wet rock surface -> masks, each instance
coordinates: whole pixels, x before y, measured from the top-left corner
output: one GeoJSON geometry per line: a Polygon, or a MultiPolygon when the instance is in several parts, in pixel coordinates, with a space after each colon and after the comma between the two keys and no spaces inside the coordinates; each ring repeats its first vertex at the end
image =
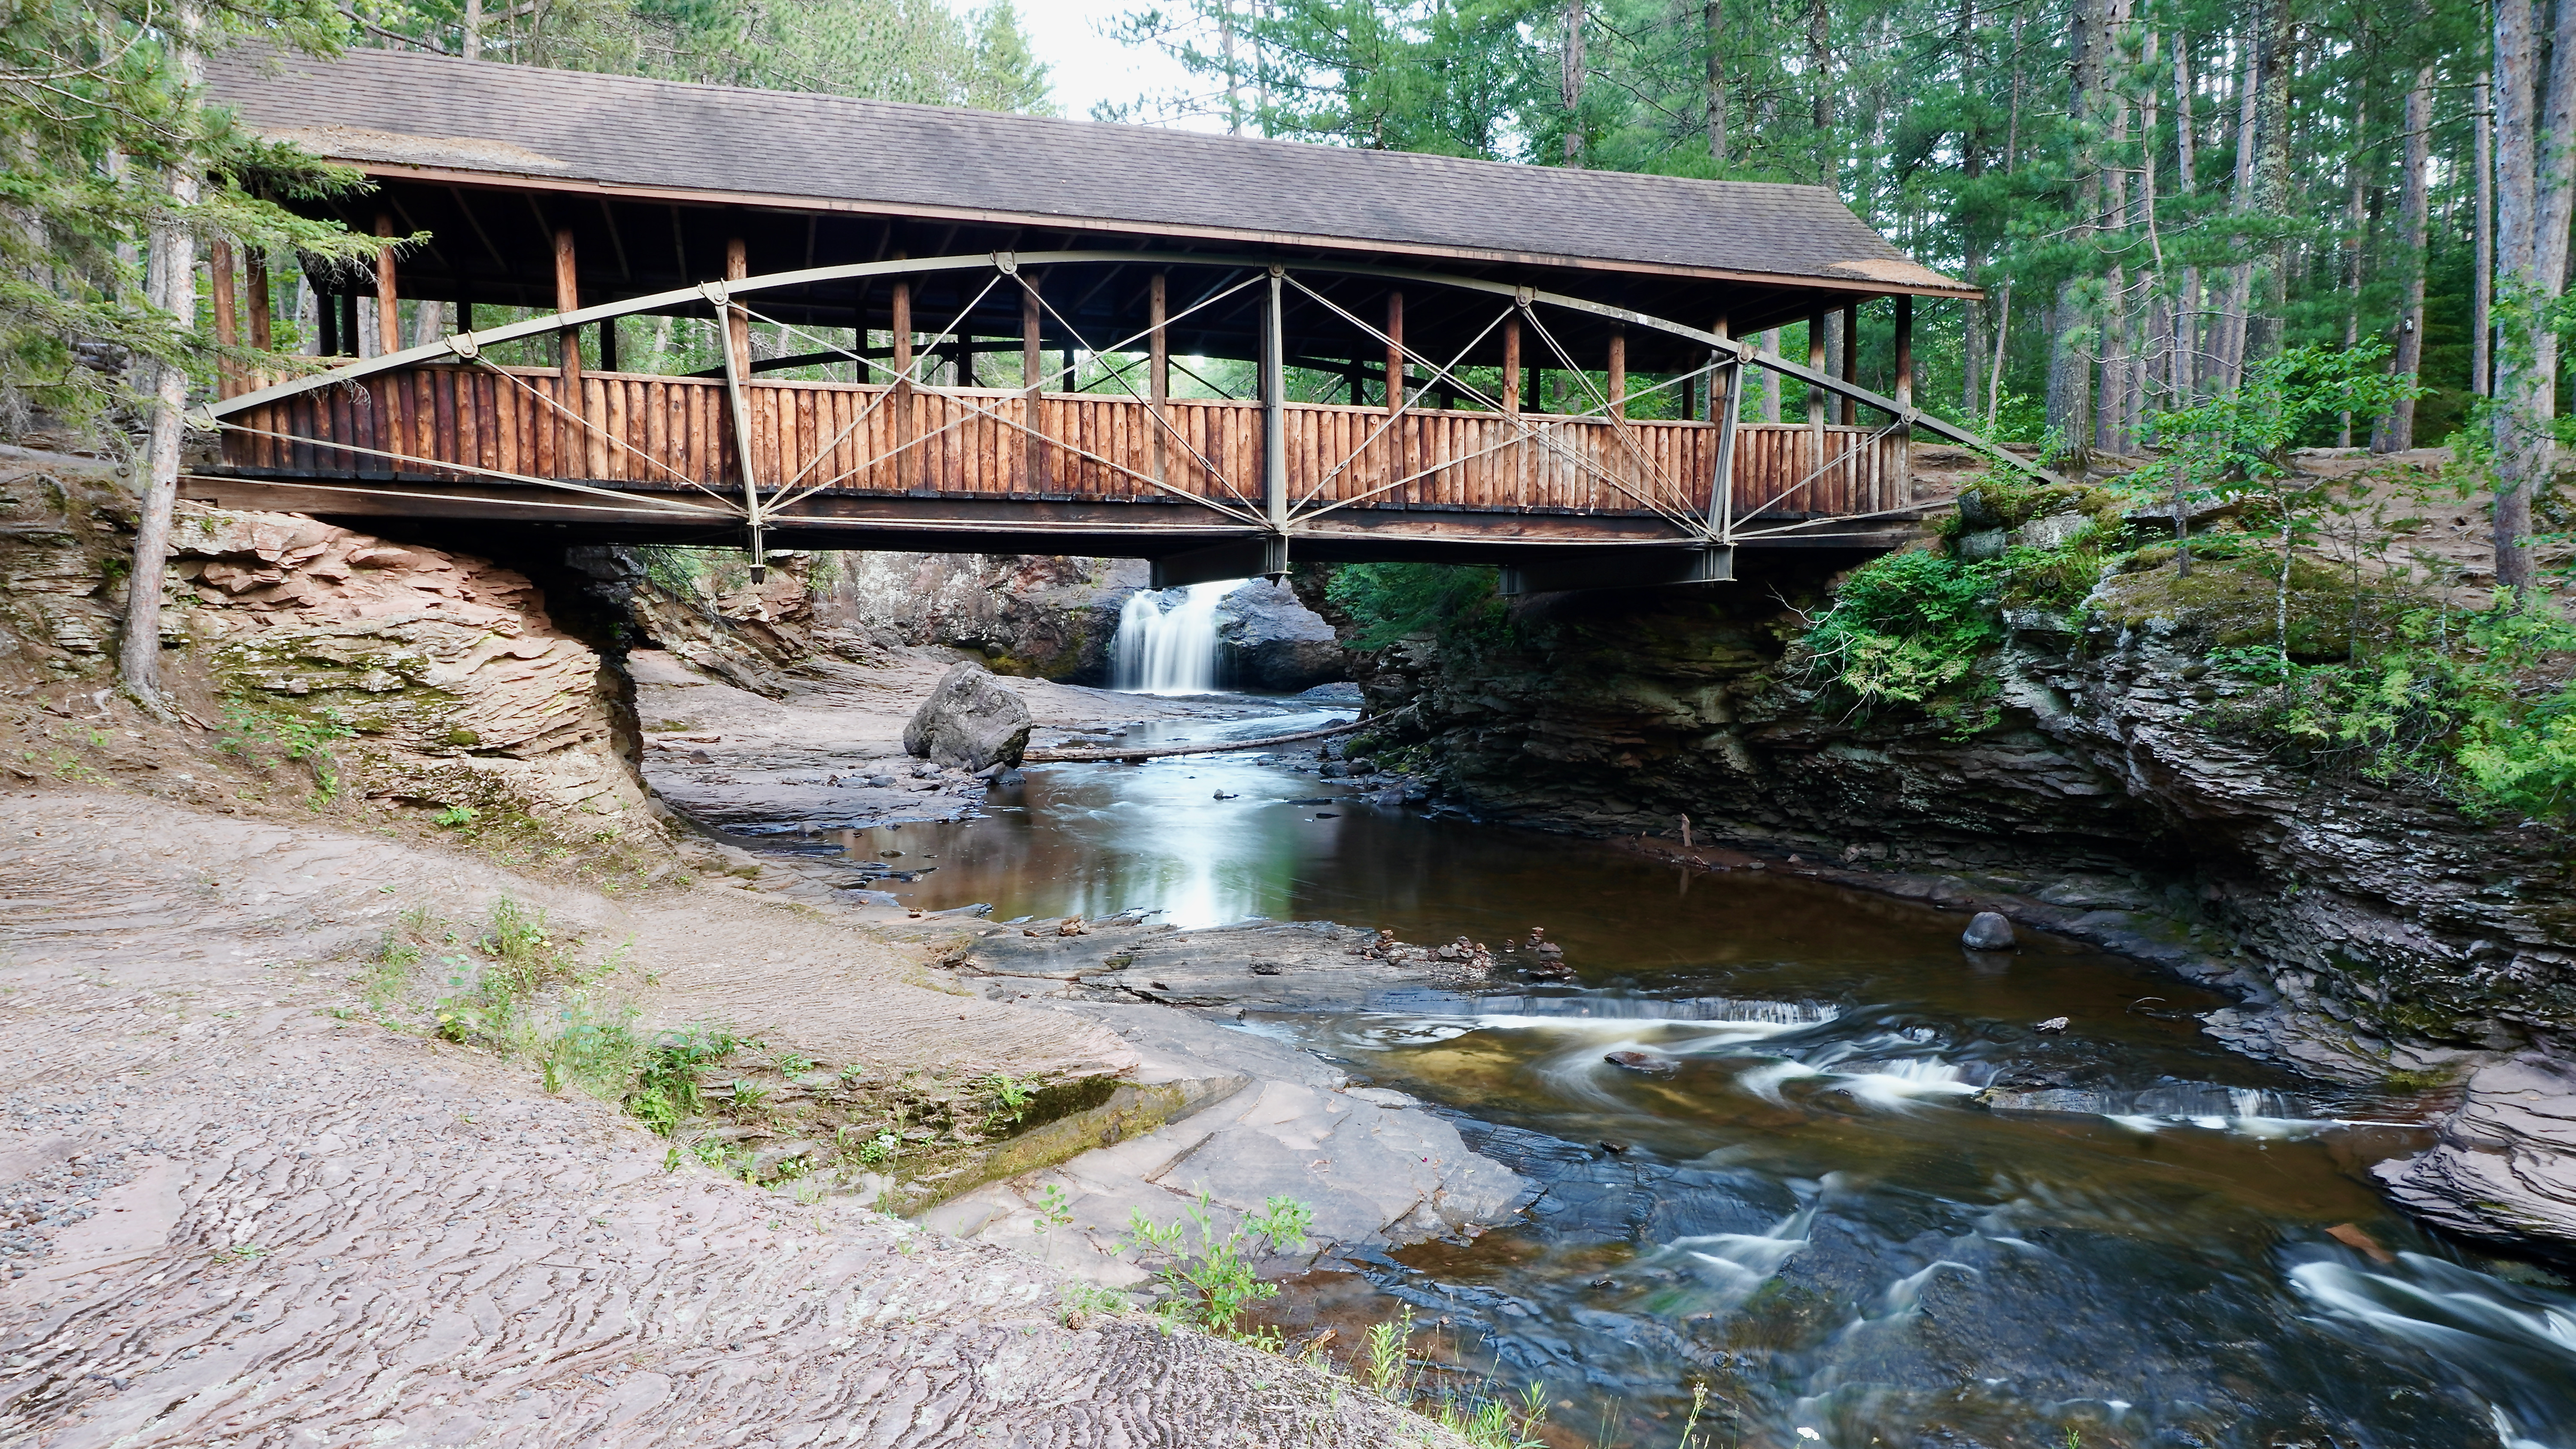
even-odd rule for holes
{"type": "Polygon", "coordinates": [[[1301,603],[1294,591],[1284,584],[1255,579],[1227,594],[1217,607],[1217,632],[1220,648],[1220,675],[1235,688],[1276,693],[1296,693],[1342,679],[1345,668],[1344,652],[1331,626],[1301,603]]]}
{"type": "MultiPolygon", "coordinates": [[[[2529,824],[2474,822],[2446,804],[2362,779],[2319,781],[2209,727],[2208,707],[2250,687],[2194,669],[2212,641],[2154,603],[2149,574],[2110,580],[2079,616],[2021,619],[1996,660],[1998,719],[1963,740],[1936,721],[1894,710],[1859,716],[1783,667],[1781,639],[1798,632],[1772,598],[1821,599],[1822,574],[1788,575],[1703,595],[1599,593],[1538,598],[1518,610],[1515,641],[1469,660],[1444,660],[1428,638],[1387,650],[1361,679],[1388,743],[1431,745],[1440,803],[1483,817],[1607,835],[1654,835],[1653,850],[1676,857],[1681,816],[1727,849],[1694,853],[1716,864],[1799,868],[1962,907],[1988,907],[2222,985],[2243,1003],[2210,1015],[2210,1031],[2244,1050],[2335,1079],[2459,1078],[2524,1051],[2553,1058],[2576,1030],[2576,861],[2557,832],[2529,824]]],[[[2535,1121],[2519,1152],[2576,1163],[2576,1139],[2535,1121]]],[[[2484,1231],[2528,1241],[2534,1219],[2521,1212],[2484,1231]]],[[[2576,1246],[2576,1218],[2547,1230],[2560,1252],[2576,1246]]],[[[2446,1220],[2465,1229],[2485,1212],[2461,1200],[2446,1220]]]]}
{"type": "MultiPolygon", "coordinates": [[[[0,1116],[0,1202],[16,1215],[0,1312],[0,1440],[55,1446],[357,1443],[696,1444],[719,1432],[867,1443],[1199,1446],[1232,1436],[1318,1447],[1419,1436],[1422,1425],[1280,1360],[1125,1317],[1066,1314],[1063,1276],[1000,1246],[957,1242],[837,1200],[805,1202],[665,1161],[666,1144],[606,1103],[545,1092],[531,1067],[372,1024],[349,979],[354,962],[409,905],[469,910],[504,892],[547,905],[561,920],[635,931],[637,956],[665,967],[702,959],[705,984],[675,983],[672,1010],[700,1021],[719,1004],[691,993],[740,990],[784,932],[833,929],[765,902],[741,900],[761,917],[701,931],[688,902],[616,901],[387,842],[200,815],[175,832],[168,807],[113,796],[0,795],[2,1046],[32,1073],[0,1116]]],[[[1075,1019],[889,983],[841,1004],[868,1051],[896,1061],[942,1035],[884,1019],[887,988],[1041,1034],[1085,1033],[1124,1051],[1117,1035],[1075,1019]]],[[[842,956],[885,948],[843,931],[842,956]]],[[[995,1039],[991,1061],[1015,1062],[1020,1048],[995,1039]]]]}

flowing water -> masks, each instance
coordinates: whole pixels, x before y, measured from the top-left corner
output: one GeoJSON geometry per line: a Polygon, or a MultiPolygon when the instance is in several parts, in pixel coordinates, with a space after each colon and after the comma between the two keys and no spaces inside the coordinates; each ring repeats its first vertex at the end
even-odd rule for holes
{"type": "MultiPolygon", "coordinates": [[[[1408,1305],[1467,1376],[1546,1383],[1562,1444],[1676,1445],[1697,1384],[1713,1394],[1699,1428],[1717,1445],[2229,1446],[2400,1449],[2497,1445],[2576,1449],[2576,1295],[2545,1272],[2430,1238],[2387,1210],[2366,1180],[2370,1164],[2422,1146],[2411,1104],[2289,1077],[2223,1050],[2190,1017],[2219,1000],[2134,964],[2042,938],[2001,961],[1962,953],[1957,914],[1779,876],[1685,874],[1581,841],[1426,818],[1244,754],[1039,769],[983,821],[846,832],[830,847],[930,871],[900,890],[925,908],[990,901],[997,917],[1155,908],[1183,926],[1261,915],[1395,927],[1407,940],[1507,940],[1544,925],[1581,979],[1470,996],[1413,989],[1336,1016],[1246,1020],[1245,1028],[1303,1043],[1363,1078],[1418,1094],[1541,1189],[1523,1220],[1466,1243],[1428,1243],[1301,1280],[1272,1307],[1292,1333],[1333,1326],[1342,1343],[1408,1305]],[[1612,1051],[1644,1052],[1649,1074],[1609,1065],[1612,1051]],[[2063,1036],[2032,1024],[2071,1016],[2063,1036]]],[[[1135,729],[1273,734],[1321,721],[1283,718],[1135,729]]]]}
{"type": "Polygon", "coordinates": [[[1224,597],[1246,581],[1230,580],[1163,590],[1139,590],[1124,603],[1112,649],[1114,688],[1153,695],[1192,695],[1213,692],[1218,686],[1217,608],[1224,597]]]}

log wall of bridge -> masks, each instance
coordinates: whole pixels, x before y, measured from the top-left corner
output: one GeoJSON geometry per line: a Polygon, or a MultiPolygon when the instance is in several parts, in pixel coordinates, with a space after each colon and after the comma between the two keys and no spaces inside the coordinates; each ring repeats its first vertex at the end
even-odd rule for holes
{"type": "MultiPolygon", "coordinates": [[[[793,482],[866,495],[1156,501],[1176,493],[1259,506],[1263,409],[1253,401],[1172,400],[1159,426],[1148,403],[1121,395],[1047,394],[1038,400],[1033,449],[1025,393],[1003,390],[912,390],[894,399],[885,385],[758,381],[744,384],[755,474],[765,489],[793,482]]],[[[438,468],[444,462],[526,477],[664,489],[695,484],[732,495],[740,490],[727,389],[721,381],[591,371],[579,375],[579,424],[554,369],[439,365],[413,367],[260,405],[231,417],[222,455],[231,468],[265,476],[466,475],[438,468]]],[[[1287,405],[1289,498],[1297,504],[1550,512],[1707,514],[1719,429],[1700,421],[1612,421],[1424,409],[1389,420],[1383,407],[1287,405]]],[[[1766,517],[1861,514],[1905,505],[1900,441],[1867,427],[1740,424],[1732,492],[1738,517],[1771,504],[1766,517]],[[1773,503],[1825,460],[1837,460],[1792,497],[1773,503]]]]}

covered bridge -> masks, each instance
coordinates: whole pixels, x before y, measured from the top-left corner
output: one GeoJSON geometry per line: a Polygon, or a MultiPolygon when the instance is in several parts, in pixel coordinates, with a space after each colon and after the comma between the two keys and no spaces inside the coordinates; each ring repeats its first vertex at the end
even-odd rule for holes
{"type": "MultiPolygon", "coordinates": [[[[393,239],[372,268],[317,273],[313,349],[338,365],[285,381],[233,378],[215,408],[222,462],[187,478],[190,497],[358,520],[398,516],[560,530],[567,540],[1094,554],[1153,558],[1161,583],[1279,571],[1288,558],[1490,560],[1522,588],[1727,578],[1736,547],[1882,548],[1911,500],[1905,446],[1913,428],[1977,440],[1913,409],[1908,380],[1912,299],[1975,293],[1908,260],[1825,189],[1543,168],[363,51],[328,61],[243,47],[213,61],[208,86],[254,131],[362,169],[372,189],[296,205],[393,239]],[[1822,371],[1827,329],[1880,297],[1893,298],[1899,358],[1892,397],[1822,371]],[[1749,366],[1806,383],[1804,418],[1766,426],[1740,417],[1749,366]],[[439,301],[453,329],[403,346],[400,301],[439,301]],[[1798,320],[1811,324],[1803,366],[1740,340],[1798,320]]],[[[219,328],[247,292],[252,330],[268,325],[264,276],[217,268],[219,328]]]]}

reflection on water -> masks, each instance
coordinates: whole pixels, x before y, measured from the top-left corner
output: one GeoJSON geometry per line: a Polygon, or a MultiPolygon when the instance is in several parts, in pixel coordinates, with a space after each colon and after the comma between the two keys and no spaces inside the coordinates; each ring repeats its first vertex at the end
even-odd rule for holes
{"type": "MultiPolygon", "coordinates": [[[[1714,1443],[1753,1446],[2107,1446],[2576,1449],[2576,1294],[2430,1239],[2391,1213],[2366,1181],[2371,1163],[2421,1147],[2407,1104],[2303,1082],[2223,1051],[2188,1018],[2219,1000],[2128,963],[2041,938],[2001,962],[1957,949],[1958,916],[1787,878],[1687,875],[1573,840],[1429,820],[1245,755],[1033,769],[1026,789],[979,822],[849,833],[834,848],[928,875],[894,889],[928,909],[985,901],[1002,917],[1154,909],[1187,926],[1257,915],[1394,927],[1409,940],[1511,939],[1544,925],[1580,981],[1486,994],[1394,993],[1359,1013],[1246,1021],[1452,1111],[1470,1142],[1545,1187],[1523,1220],[1469,1243],[1424,1245],[1300,1284],[1272,1306],[1284,1327],[1357,1329],[1408,1304],[1504,1381],[1544,1380],[1576,1442],[1670,1446],[1695,1382],[1712,1390],[1714,1443]],[[2074,1024],[2061,1036],[2031,1026],[2062,1014],[2074,1024]]],[[[1320,722],[1283,717],[1224,726],[1254,736],[1320,722]]]]}

